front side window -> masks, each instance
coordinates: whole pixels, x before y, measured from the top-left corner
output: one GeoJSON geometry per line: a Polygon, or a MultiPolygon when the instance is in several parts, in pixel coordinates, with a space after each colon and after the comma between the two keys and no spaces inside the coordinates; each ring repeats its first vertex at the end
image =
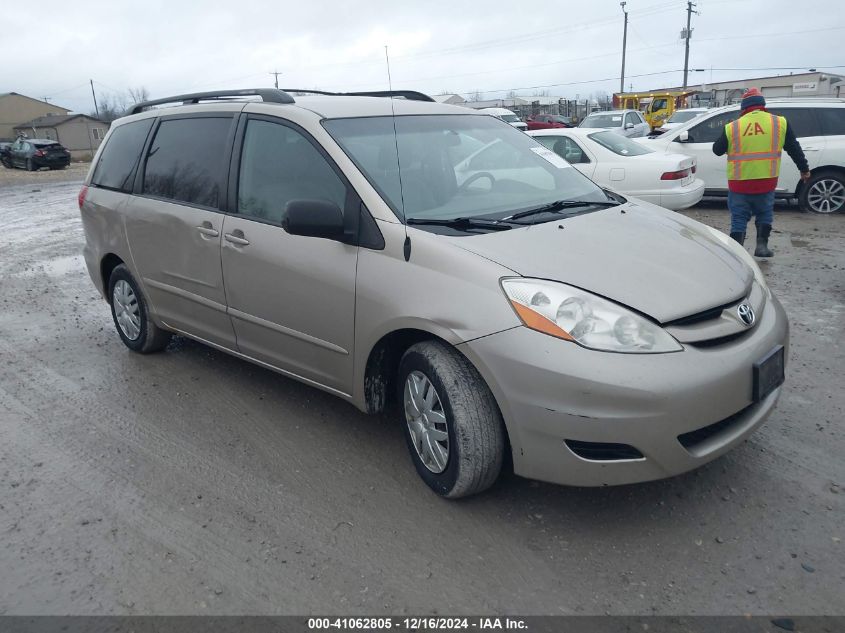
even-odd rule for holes
{"type": "Polygon", "coordinates": [[[652,153],[654,152],[640,143],[633,141],[628,138],[612,132],[597,132],[589,135],[589,138],[605,148],[620,156],[637,156],[652,153]]]}
{"type": "Polygon", "coordinates": [[[689,131],[689,142],[694,143],[713,143],[723,134],[726,125],[739,117],[741,111],[737,110],[726,112],[713,116],[693,127],[689,131]]]}
{"type": "Polygon", "coordinates": [[[539,136],[535,139],[571,164],[589,163],[590,161],[583,149],[572,139],[567,136],[539,136]]]}
{"type": "Polygon", "coordinates": [[[626,124],[635,125],[639,122],[636,115],[633,113],[628,113],[626,116],[626,124]]]}
{"type": "Polygon", "coordinates": [[[608,202],[602,190],[532,138],[493,117],[466,115],[428,115],[423,116],[371,117],[326,120],[323,125],[400,218],[449,219],[460,217],[504,217],[521,210],[564,199],[608,202]],[[463,148],[474,148],[468,155],[463,148]],[[465,156],[456,162],[454,156],[465,156]]]}
{"type": "Polygon", "coordinates": [[[287,203],[292,200],[317,199],[333,202],[343,210],[346,196],[346,186],[329,164],[309,140],[296,130],[281,124],[260,120],[250,120],[246,128],[240,165],[237,212],[242,215],[278,224],[282,223],[287,203]]]}
{"type": "Polygon", "coordinates": [[[143,194],[206,207],[217,208],[219,202],[220,188],[223,177],[226,154],[226,142],[233,119],[219,117],[199,117],[162,121],[150,146],[144,174],[143,194]]]}

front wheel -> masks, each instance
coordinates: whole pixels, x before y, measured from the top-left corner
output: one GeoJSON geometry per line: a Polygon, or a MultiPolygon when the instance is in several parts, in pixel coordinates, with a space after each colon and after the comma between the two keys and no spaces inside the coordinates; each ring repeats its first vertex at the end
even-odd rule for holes
{"type": "Polygon", "coordinates": [[[845,208],[845,178],[841,173],[830,171],[823,171],[812,175],[811,179],[802,187],[799,198],[801,210],[825,214],[843,212],[845,208]]]}
{"type": "Polygon", "coordinates": [[[400,361],[398,380],[399,400],[402,404],[406,441],[417,472],[427,485],[439,495],[449,498],[459,498],[480,492],[492,486],[501,471],[506,443],[503,419],[490,389],[472,364],[455,349],[440,341],[426,341],[410,346],[400,361]]]}
{"type": "Polygon", "coordinates": [[[26,162],[26,169],[31,172],[36,170],[36,168],[32,159],[27,159],[26,162]]]}
{"type": "Polygon", "coordinates": [[[145,354],[163,350],[170,341],[171,333],[159,328],[149,317],[148,304],[136,281],[127,267],[122,264],[114,268],[109,281],[109,300],[115,325],[122,340],[129,349],[145,354]]]}

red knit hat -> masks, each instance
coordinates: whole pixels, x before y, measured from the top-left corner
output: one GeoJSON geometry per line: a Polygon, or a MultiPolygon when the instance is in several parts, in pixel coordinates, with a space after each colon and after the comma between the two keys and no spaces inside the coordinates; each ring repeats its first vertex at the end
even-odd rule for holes
{"type": "Polygon", "coordinates": [[[752,107],[758,106],[762,107],[766,105],[765,99],[761,92],[756,88],[752,87],[745,92],[742,97],[741,107],[742,111],[752,107]]]}

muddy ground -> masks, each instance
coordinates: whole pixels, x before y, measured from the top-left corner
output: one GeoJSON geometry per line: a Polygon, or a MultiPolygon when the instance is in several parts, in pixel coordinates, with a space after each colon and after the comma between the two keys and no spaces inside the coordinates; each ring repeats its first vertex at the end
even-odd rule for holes
{"type": "MultiPolygon", "coordinates": [[[[15,183],[0,183],[0,599],[0,614],[285,614],[296,613],[745,614],[845,614],[845,379],[845,216],[822,217],[779,208],[772,243],[778,255],[765,265],[766,276],[791,315],[792,347],[785,392],[774,415],[747,443],[703,469],[667,481],[608,489],[579,489],[542,484],[508,476],[487,494],[457,503],[439,500],[416,479],[398,424],[386,417],[368,417],[336,398],[193,342],[179,340],[164,353],[145,357],[127,351],[114,331],[108,308],[93,288],[80,257],[83,236],[75,198],[80,185],[49,172],[18,176],[15,183]]],[[[729,226],[723,202],[689,210],[688,215],[724,230],[729,226]]]]}

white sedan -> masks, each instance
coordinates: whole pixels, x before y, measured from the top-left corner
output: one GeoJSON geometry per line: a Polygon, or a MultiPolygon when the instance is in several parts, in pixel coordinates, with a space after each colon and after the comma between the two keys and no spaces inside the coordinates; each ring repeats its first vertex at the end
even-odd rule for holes
{"type": "Polygon", "coordinates": [[[529,135],[564,159],[586,176],[601,186],[673,210],[688,208],[698,203],[704,195],[704,182],[695,176],[696,162],[694,158],[681,154],[666,154],[656,152],[642,144],[609,131],[590,129],[571,128],[530,131],[529,135]]]}

